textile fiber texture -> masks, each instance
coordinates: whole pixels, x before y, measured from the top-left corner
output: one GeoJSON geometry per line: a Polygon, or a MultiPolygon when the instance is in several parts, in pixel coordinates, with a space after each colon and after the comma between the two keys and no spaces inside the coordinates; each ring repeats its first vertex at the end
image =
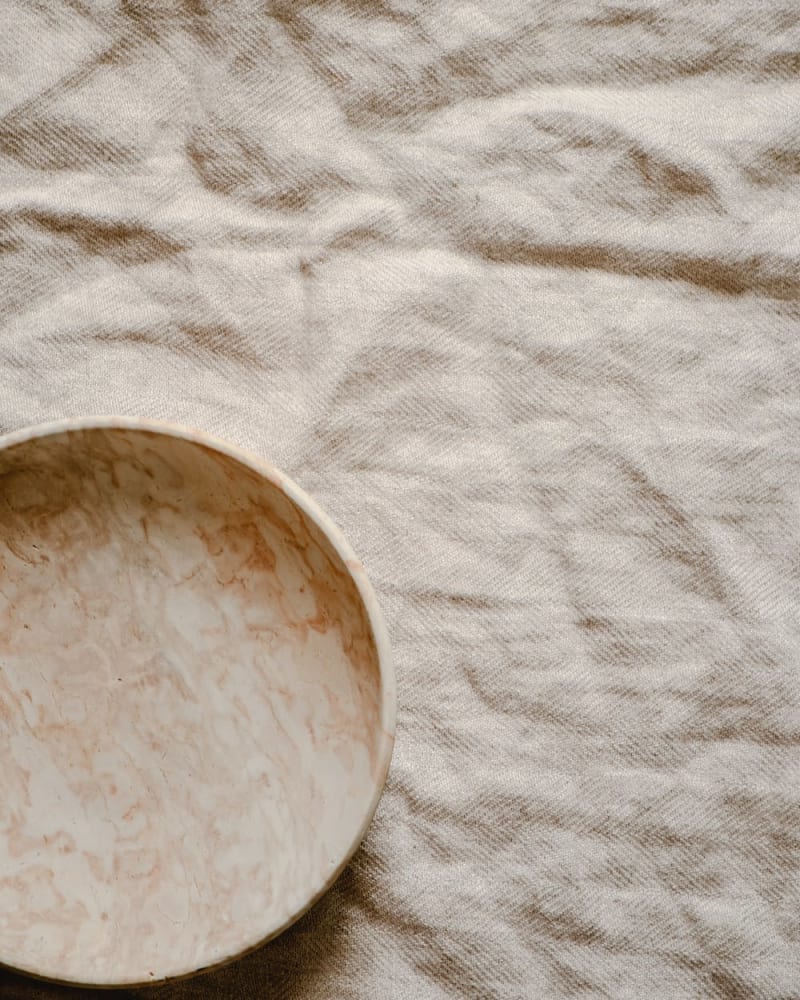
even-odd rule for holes
{"type": "MultiPolygon", "coordinates": [[[[398,672],[399,722],[390,783],[362,848],[329,895],[284,936],[222,971],[136,993],[147,1000],[577,1000],[799,1000],[800,986],[800,11],[796,0],[474,0],[41,0],[0,3],[0,432],[60,417],[101,413],[140,415],[194,425],[259,453],[297,480],[337,521],[368,569],[388,623],[398,672]]],[[[1,1000],[47,1000],[84,994],[0,971],[1,1000]]]]}

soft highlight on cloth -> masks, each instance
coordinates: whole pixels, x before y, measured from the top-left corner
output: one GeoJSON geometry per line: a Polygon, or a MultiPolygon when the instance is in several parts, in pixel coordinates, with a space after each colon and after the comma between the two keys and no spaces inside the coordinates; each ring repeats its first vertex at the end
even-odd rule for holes
{"type": "MultiPolygon", "coordinates": [[[[399,1000],[577,998],[788,1000],[800,994],[800,240],[800,14],[794,1],[596,2],[361,0],[8,2],[0,16],[0,431],[72,414],[117,413],[172,419],[233,440],[283,467],[335,517],[364,562],[386,615],[396,658],[400,707],[391,781],[363,848],[329,895],[288,934],[227,969],[150,992],[155,998],[399,1000]]],[[[65,996],[59,989],[0,972],[0,994],[13,1000],[65,996]]]]}

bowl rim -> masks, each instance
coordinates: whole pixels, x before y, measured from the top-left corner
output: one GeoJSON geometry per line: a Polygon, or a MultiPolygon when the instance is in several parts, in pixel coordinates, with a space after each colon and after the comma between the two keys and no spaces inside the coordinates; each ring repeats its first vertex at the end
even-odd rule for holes
{"type": "Polygon", "coordinates": [[[96,430],[138,430],[189,441],[233,459],[267,480],[284,493],[322,532],[341,559],[348,574],[355,584],[365,610],[377,651],[380,688],[380,710],[377,776],[372,793],[355,834],[336,866],[304,902],[276,926],[238,951],[204,966],[189,968],[145,979],[105,980],[82,980],[53,976],[33,968],[11,964],[0,959],[0,967],[48,982],[94,989],[121,989],[160,984],[188,978],[221,968],[246,956],[280,935],[308,912],[333,885],[351,860],[361,843],[373,818],[387,781],[395,739],[397,704],[396,680],[388,633],[375,593],[364,568],[338,526],[309,494],[274,465],[245,448],[202,430],[168,420],[120,415],[94,415],[66,418],[32,425],[0,435],[0,453],[30,441],[76,432],[96,430]]]}

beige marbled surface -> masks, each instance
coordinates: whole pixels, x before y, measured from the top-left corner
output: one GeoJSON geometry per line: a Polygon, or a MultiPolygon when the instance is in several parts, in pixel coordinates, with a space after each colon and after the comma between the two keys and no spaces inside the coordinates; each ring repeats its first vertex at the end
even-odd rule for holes
{"type": "Polygon", "coordinates": [[[280,929],[330,882],[369,818],[388,763],[391,727],[376,642],[357,579],[364,572],[356,561],[343,559],[317,524],[288,497],[276,472],[271,479],[200,442],[131,428],[88,429],[20,442],[0,455],[0,961],[53,978],[98,983],[149,981],[222,961],[280,929]]]}

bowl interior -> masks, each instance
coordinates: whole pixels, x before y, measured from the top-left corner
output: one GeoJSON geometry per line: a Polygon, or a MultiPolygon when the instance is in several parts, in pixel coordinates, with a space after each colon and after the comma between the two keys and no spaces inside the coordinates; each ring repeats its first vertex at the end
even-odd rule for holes
{"type": "Polygon", "coordinates": [[[329,884],[363,832],[385,769],[381,668],[369,616],[349,566],[316,522],[272,479],[234,457],[198,441],[135,427],[94,427],[31,438],[0,452],[0,962],[55,979],[88,983],[140,983],[181,974],[231,958],[286,926],[329,884]]]}

